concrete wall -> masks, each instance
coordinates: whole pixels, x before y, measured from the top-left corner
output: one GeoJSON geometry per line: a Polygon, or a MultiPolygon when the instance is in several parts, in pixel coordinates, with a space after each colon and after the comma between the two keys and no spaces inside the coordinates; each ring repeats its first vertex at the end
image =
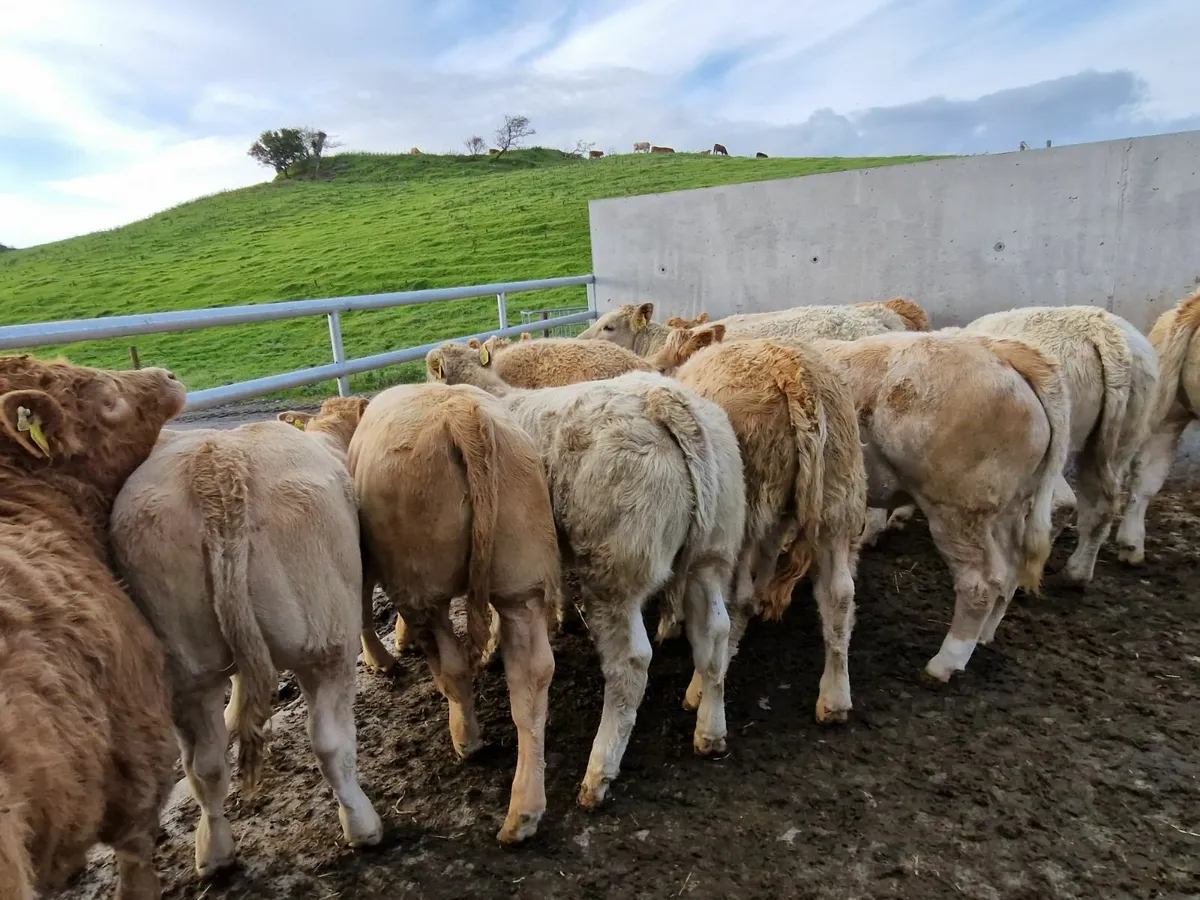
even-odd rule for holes
{"type": "Polygon", "coordinates": [[[1200,131],[1177,134],[843,172],[776,181],[591,202],[590,207],[592,247],[598,309],[602,312],[624,302],[654,301],[657,319],[708,311],[711,317],[811,304],[884,300],[901,293],[923,305],[937,326],[964,324],[984,313],[1020,305],[1098,304],[1122,315],[1146,331],[1157,315],[1200,286],[1200,131]]]}

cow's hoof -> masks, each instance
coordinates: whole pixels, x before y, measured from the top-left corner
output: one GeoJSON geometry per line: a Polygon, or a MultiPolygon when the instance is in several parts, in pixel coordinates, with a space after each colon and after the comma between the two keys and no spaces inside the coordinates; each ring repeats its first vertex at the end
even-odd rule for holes
{"type": "Polygon", "coordinates": [[[955,670],[935,663],[932,661],[927,664],[922,673],[924,679],[927,683],[938,684],[947,684],[955,673],[955,670]]]}
{"type": "Polygon", "coordinates": [[[1123,547],[1118,550],[1118,559],[1124,564],[1136,567],[1144,566],[1145,560],[1144,551],[1129,547],[1123,547]]]}
{"type": "Polygon", "coordinates": [[[725,737],[711,738],[694,735],[694,750],[697,755],[703,758],[710,759],[719,758],[727,755],[727,743],[725,737]]]}
{"type": "Polygon", "coordinates": [[[849,708],[839,709],[830,708],[825,701],[818,699],[816,706],[816,721],[821,725],[840,724],[847,722],[850,710],[849,708]]]}
{"type": "Polygon", "coordinates": [[[195,859],[196,871],[201,879],[209,879],[235,862],[235,845],[231,828],[227,820],[223,818],[212,820],[202,816],[196,832],[196,854],[195,859]]]}
{"type": "Polygon", "coordinates": [[[609,780],[604,778],[594,779],[586,777],[581,787],[577,800],[579,806],[588,810],[595,810],[603,804],[607,791],[609,780]]]}
{"type": "Polygon", "coordinates": [[[497,834],[497,838],[501,843],[510,844],[521,843],[536,834],[543,813],[522,813],[509,816],[497,834]]]}
{"type": "Polygon", "coordinates": [[[360,848],[378,845],[382,839],[383,833],[383,823],[378,814],[370,807],[362,817],[353,817],[345,807],[339,807],[339,818],[347,844],[352,848],[360,848]]]}
{"type": "Polygon", "coordinates": [[[485,746],[485,742],[480,738],[478,738],[465,744],[461,744],[457,741],[453,742],[454,752],[460,761],[466,761],[476,754],[485,746]]]}

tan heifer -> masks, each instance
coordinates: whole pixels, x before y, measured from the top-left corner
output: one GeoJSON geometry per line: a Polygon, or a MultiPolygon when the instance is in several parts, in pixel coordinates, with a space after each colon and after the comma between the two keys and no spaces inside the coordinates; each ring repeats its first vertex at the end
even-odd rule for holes
{"type": "Polygon", "coordinates": [[[0,898],[28,900],[54,892],[85,865],[88,848],[99,841],[114,848],[119,879],[117,900],[157,900],[161,892],[153,866],[159,811],[174,782],[174,747],[162,651],[153,633],[110,570],[107,533],[110,507],[126,478],[150,454],[163,423],[184,409],[185,388],[162,368],[109,372],[22,357],[0,357],[0,656],[0,898]]]}
{"type": "Polygon", "coordinates": [[[578,577],[587,622],[605,677],[604,708],[578,801],[588,809],[600,804],[619,770],[645,689],[652,648],[641,617],[645,603],[662,590],[668,621],[683,620],[704,691],[695,721],[694,748],[701,755],[720,754],[725,748],[724,681],[729,623],[726,605],[744,525],[744,489],[737,440],[722,409],[658,373],[631,373],[611,379],[536,390],[515,389],[496,376],[491,353],[451,342],[426,355],[429,379],[478,385],[500,399],[539,448],[567,564],[578,577]]]}
{"type": "Polygon", "coordinates": [[[1149,341],[1158,353],[1160,371],[1153,412],[1150,417],[1150,433],[1135,456],[1131,468],[1129,499],[1116,537],[1120,559],[1134,565],[1143,564],[1145,556],[1145,516],[1150,500],[1160,491],[1175,458],[1184,431],[1191,422],[1200,417],[1200,342],[1195,338],[1200,325],[1200,290],[1158,318],[1149,335],[1149,341]]]}
{"type": "Polygon", "coordinates": [[[907,332],[868,337],[853,342],[817,341],[813,346],[837,368],[855,396],[864,443],[871,506],[885,507],[898,500],[913,500],[925,514],[936,546],[952,571],[956,595],[954,618],[939,653],[928,662],[926,672],[942,682],[964,669],[977,644],[990,642],[1018,586],[1035,591],[1051,547],[1051,509],[1055,486],[1069,453],[1069,398],[1057,363],[1027,344],[977,335],[907,332]]]}
{"type": "Polygon", "coordinates": [[[631,351],[611,343],[596,341],[582,342],[574,338],[560,338],[520,341],[515,344],[492,336],[482,343],[473,338],[467,344],[474,349],[484,347],[495,356],[494,369],[502,380],[515,387],[528,388],[556,387],[579,382],[611,378],[633,371],[655,371],[652,365],[631,351]]]}
{"type": "MultiPolygon", "coordinates": [[[[731,608],[730,659],[735,653],[748,619],[762,612],[768,620],[780,618],[790,603],[794,587],[812,564],[814,588],[827,653],[815,712],[819,722],[844,721],[851,707],[847,652],[854,618],[854,579],[866,508],[866,479],[854,402],[832,370],[812,348],[755,340],[720,343],[725,331],[720,323],[674,332],[654,361],[660,369],[721,407],[729,417],[741,449],[746,489],[746,527],[739,560],[735,602],[731,608]],[[775,565],[783,554],[781,571],[775,565]]],[[[698,673],[688,691],[693,705],[700,691],[698,673]]]]}
{"type": "Polygon", "coordinates": [[[349,460],[359,498],[363,537],[372,573],[377,575],[407,627],[407,635],[425,655],[437,685],[449,702],[451,738],[455,752],[464,759],[483,746],[474,706],[473,673],[489,636],[489,603],[499,614],[499,641],[518,738],[518,757],[508,814],[497,839],[516,843],[534,834],[545,810],[544,748],[549,686],[555,668],[547,630],[549,614],[559,605],[560,563],[549,494],[536,447],[495,398],[473,387],[431,384],[395,386],[374,397],[350,443],[349,460]],[[461,645],[450,620],[450,599],[466,595],[468,644],[461,645]]]}
{"type": "MultiPolygon", "coordinates": [[[[1126,320],[1096,306],[1022,308],[986,315],[966,326],[965,331],[1019,340],[1056,359],[1066,382],[1071,402],[1071,452],[1078,455],[1078,543],[1063,572],[1070,581],[1083,585],[1092,579],[1097,555],[1120,508],[1132,459],[1147,437],[1157,396],[1158,358],[1152,344],[1126,320]]],[[[1058,492],[1068,507],[1075,495],[1060,474],[1058,492]]]]}
{"type": "MultiPolygon", "coordinates": [[[[195,859],[198,872],[207,877],[233,861],[236,847],[224,807],[231,780],[227,751],[230,735],[237,737],[240,778],[244,793],[253,793],[260,779],[265,740],[263,728],[272,711],[280,668],[294,671],[307,705],[309,737],[322,775],[333,790],[345,839],[353,846],[373,845],[381,839],[383,824],[357,781],[354,700],[363,588],[357,509],[345,454],[347,434],[306,435],[280,422],[259,422],[228,430],[206,429],[170,432],[124,487],[112,510],[112,539],[117,560],[134,598],[165,644],[183,767],[202,814],[196,833],[195,859]],[[236,673],[228,710],[222,711],[231,673],[236,673]]],[[[366,401],[342,400],[357,416],[366,401]]]]}

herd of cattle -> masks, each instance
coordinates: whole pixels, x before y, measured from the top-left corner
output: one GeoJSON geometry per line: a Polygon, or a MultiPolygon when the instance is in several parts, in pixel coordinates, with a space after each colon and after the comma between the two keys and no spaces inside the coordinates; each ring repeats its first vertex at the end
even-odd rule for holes
{"type": "Polygon", "coordinates": [[[195,837],[196,869],[206,876],[234,859],[234,838],[223,808],[230,785],[229,742],[235,738],[242,790],[256,789],[279,669],[293,670],[306,701],[311,744],[351,846],[378,843],[384,824],[357,781],[354,703],[358,647],[369,667],[388,671],[396,662],[373,629],[370,598],[379,583],[399,613],[394,648],[421,650],[448,705],[453,751],[465,758],[482,745],[472,692],[475,669],[500,653],[519,739],[516,771],[500,841],[518,842],[535,833],[546,806],[544,779],[548,690],[555,668],[549,635],[569,613],[584,616],[605,676],[603,711],[577,801],[596,807],[617,775],[644,694],[652,648],[642,610],[655,601],[659,642],[686,633],[696,670],[682,703],[696,712],[694,751],[719,755],[726,747],[724,680],[749,618],[782,616],[800,579],[811,576],[826,652],[815,705],[818,722],[844,721],[852,708],[848,663],[858,552],[920,508],[953,578],[957,600],[948,633],[925,671],[939,682],[964,669],[977,645],[990,643],[1018,587],[1037,591],[1052,543],[1075,511],[1078,539],[1063,576],[1084,584],[1117,516],[1119,557],[1142,564],[1146,505],[1163,483],[1185,426],[1200,413],[1200,292],[1161,317],[1147,339],[1123,319],[1096,307],[1018,309],[986,316],[963,328],[932,330],[926,313],[908,299],[656,324],[651,303],[623,306],[602,316],[578,338],[448,343],[427,354],[427,384],[392,387],[372,399],[332,398],[315,414],[296,412],[230,430],[173,431],[162,427],[185,406],[185,388],[165,369],[109,372],[13,356],[0,363],[0,897],[24,900],[63,884],[97,841],[115,849],[122,899],[158,897],[153,855],[160,813],[179,757],[201,813],[195,837]],[[1077,495],[1062,475],[1071,455],[1078,459],[1077,495]],[[579,602],[562,601],[566,575],[579,582],[579,602]],[[464,634],[454,628],[451,603],[466,614],[464,634]]]}

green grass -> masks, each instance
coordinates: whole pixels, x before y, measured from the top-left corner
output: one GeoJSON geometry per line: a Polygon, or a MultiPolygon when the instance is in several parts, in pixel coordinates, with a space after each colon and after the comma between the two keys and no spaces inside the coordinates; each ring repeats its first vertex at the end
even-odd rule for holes
{"type": "MultiPolygon", "coordinates": [[[[584,161],[553,150],[535,149],[492,159],[478,157],[345,154],[327,159],[320,179],[289,179],[203,198],[118,229],[0,255],[0,322],[8,324],[510,281],[587,273],[591,270],[587,200],[775,179],[928,158],[715,158],[684,154],[669,156],[627,155],[584,161]]],[[[128,367],[130,345],[136,345],[142,364],[170,366],[192,390],[331,362],[325,317],[295,320],[32,349],[41,356],[61,353],[76,363],[113,368],[128,367]]],[[[347,355],[353,358],[495,328],[495,298],[480,299],[343,315],[342,324],[347,355]]],[[[583,287],[511,296],[508,303],[510,325],[520,322],[519,310],[586,304],[583,287]]],[[[366,393],[391,383],[421,378],[420,363],[355,376],[353,390],[366,393]]],[[[328,383],[290,394],[319,395],[333,391],[328,383]]]]}

